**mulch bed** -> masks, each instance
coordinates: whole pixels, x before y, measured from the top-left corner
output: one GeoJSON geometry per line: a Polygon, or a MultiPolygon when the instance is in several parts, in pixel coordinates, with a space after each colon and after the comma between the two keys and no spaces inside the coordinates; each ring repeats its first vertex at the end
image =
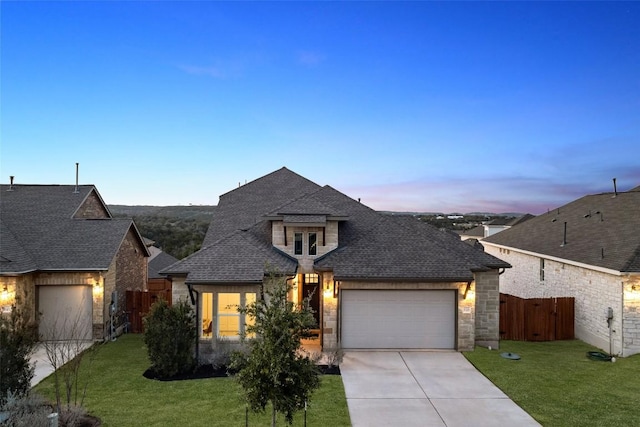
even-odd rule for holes
{"type": "MultiPolygon", "coordinates": [[[[143,373],[144,378],[162,381],[171,381],[184,380],[201,379],[221,377],[227,377],[233,375],[228,370],[226,366],[215,367],[209,364],[197,366],[196,371],[178,374],[170,377],[165,377],[158,375],[155,371],[150,368],[143,373]]],[[[340,370],[339,366],[318,365],[318,366],[322,375],[340,375],[340,370]]]]}

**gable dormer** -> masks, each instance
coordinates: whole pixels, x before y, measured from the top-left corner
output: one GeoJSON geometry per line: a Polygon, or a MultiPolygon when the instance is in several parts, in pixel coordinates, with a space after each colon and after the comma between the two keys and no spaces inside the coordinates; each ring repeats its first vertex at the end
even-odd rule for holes
{"type": "Polygon", "coordinates": [[[266,218],[271,221],[272,235],[272,243],[274,247],[298,259],[302,267],[313,265],[313,260],[337,248],[338,244],[338,238],[339,222],[348,220],[347,216],[339,213],[309,197],[303,197],[270,213],[266,218]]]}

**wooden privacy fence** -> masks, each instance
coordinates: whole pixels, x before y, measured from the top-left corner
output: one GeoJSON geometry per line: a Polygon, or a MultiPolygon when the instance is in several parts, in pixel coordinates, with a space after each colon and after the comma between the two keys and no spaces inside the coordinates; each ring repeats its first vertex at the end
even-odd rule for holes
{"type": "Polygon", "coordinates": [[[144,332],[143,323],[142,318],[148,313],[151,306],[154,303],[160,298],[166,300],[171,305],[171,290],[156,290],[154,291],[126,291],[126,309],[129,321],[129,332],[134,333],[140,333],[144,332]]]}
{"type": "Polygon", "coordinates": [[[511,295],[500,293],[500,338],[508,340],[529,341],[546,341],[574,339],[574,297],[524,299],[511,295]]]}

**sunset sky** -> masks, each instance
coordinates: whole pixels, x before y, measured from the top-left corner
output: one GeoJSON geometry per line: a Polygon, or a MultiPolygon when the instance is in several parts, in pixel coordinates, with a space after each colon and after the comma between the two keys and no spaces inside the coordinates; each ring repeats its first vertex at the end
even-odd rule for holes
{"type": "Polygon", "coordinates": [[[76,162],[80,162],[80,183],[96,185],[107,204],[168,205],[217,204],[219,195],[284,166],[322,185],[328,184],[377,210],[436,212],[526,212],[538,214],[587,194],[611,190],[614,176],[621,191],[640,185],[640,2],[172,2],[168,1],[32,2],[0,2],[1,36],[0,181],[28,184],[74,184],[76,162]]]}

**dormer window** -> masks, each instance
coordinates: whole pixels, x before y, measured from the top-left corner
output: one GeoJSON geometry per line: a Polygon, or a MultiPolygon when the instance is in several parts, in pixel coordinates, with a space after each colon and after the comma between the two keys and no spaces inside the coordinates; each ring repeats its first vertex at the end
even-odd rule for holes
{"type": "Polygon", "coordinates": [[[297,232],[295,233],[294,234],[294,254],[297,255],[302,255],[303,251],[303,233],[297,232]]]}
{"type": "Polygon", "coordinates": [[[308,245],[309,243],[308,250],[308,254],[311,255],[316,255],[317,253],[317,233],[315,232],[310,232],[308,235],[308,245]]]}

